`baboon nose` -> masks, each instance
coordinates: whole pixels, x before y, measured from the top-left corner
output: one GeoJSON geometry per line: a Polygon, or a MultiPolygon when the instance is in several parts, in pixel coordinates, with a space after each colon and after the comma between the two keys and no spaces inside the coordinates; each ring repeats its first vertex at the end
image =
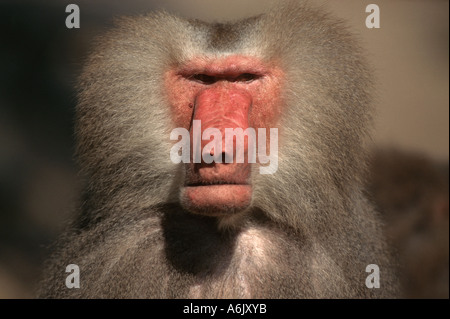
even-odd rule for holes
{"type": "Polygon", "coordinates": [[[228,164],[233,162],[233,156],[232,152],[231,154],[225,151],[215,154],[217,153],[213,150],[215,149],[212,149],[208,152],[211,157],[213,157],[215,163],[217,163],[228,164]]]}
{"type": "Polygon", "coordinates": [[[231,154],[227,152],[223,151],[221,154],[221,159],[223,164],[228,164],[233,162],[233,154],[231,154]]]}
{"type": "Polygon", "coordinates": [[[233,163],[233,154],[228,152],[223,152],[221,153],[222,159],[222,163],[225,164],[233,163]]]}

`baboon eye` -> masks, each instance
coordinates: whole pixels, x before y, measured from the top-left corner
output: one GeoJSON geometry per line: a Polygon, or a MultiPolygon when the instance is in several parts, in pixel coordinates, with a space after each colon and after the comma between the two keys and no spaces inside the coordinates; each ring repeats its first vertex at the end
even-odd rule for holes
{"type": "Polygon", "coordinates": [[[214,84],[217,80],[217,78],[216,77],[204,74],[196,74],[192,76],[191,75],[191,79],[195,81],[199,82],[203,84],[214,84]]]}
{"type": "Polygon", "coordinates": [[[250,82],[259,78],[260,76],[256,74],[248,73],[243,73],[234,79],[234,81],[241,82],[250,82]]]}
{"type": "Polygon", "coordinates": [[[204,74],[195,74],[188,77],[188,79],[194,81],[198,82],[202,84],[209,85],[213,84],[220,80],[224,80],[232,82],[251,82],[261,77],[260,75],[249,73],[243,73],[235,77],[227,76],[215,76],[204,74]]]}

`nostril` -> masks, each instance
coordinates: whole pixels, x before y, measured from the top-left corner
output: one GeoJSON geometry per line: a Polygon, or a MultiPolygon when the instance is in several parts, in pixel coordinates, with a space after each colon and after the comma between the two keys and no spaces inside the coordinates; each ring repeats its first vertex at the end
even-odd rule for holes
{"type": "Polygon", "coordinates": [[[227,164],[232,163],[233,161],[233,154],[229,154],[226,152],[217,153],[217,156],[213,149],[208,152],[209,153],[204,153],[202,157],[203,157],[203,162],[210,164],[218,163],[227,164]],[[204,156],[207,154],[209,156],[204,156]]]}
{"type": "Polygon", "coordinates": [[[222,151],[221,156],[222,163],[227,164],[232,163],[233,161],[233,156],[232,152],[231,154],[227,152],[223,152],[222,151]]]}

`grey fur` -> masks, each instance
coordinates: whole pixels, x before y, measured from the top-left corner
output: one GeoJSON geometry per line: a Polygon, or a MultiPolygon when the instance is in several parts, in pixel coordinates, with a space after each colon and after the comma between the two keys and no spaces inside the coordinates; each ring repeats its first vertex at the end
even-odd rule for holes
{"type": "Polygon", "coordinates": [[[103,37],[90,57],[81,77],[77,118],[78,156],[83,173],[87,176],[88,184],[79,217],[59,244],[59,248],[49,264],[40,292],[40,297],[175,298],[185,297],[226,298],[342,298],[391,297],[396,294],[397,284],[376,213],[363,197],[360,177],[365,169],[366,155],[364,145],[371,122],[370,94],[372,86],[365,60],[358,45],[340,21],[299,1],[285,1],[282,5],[261,16],[235,23],[210,24],[182,19],[166,13],[153,13],[145,16],[122,19],[115,28],[103,37]],[[275,175],[252,174],[254,189],[252,209],[234,221],[234,227],[225,227],[215,218],[189,214],[179,206],[178,191],[182,177],[181,166],[170,163],[170,131],[175,127],[168,115],[169,108],[162,81],[164,70],[201,53],[219,56],[236,53],[259,57],[263,60],[277,60],[286,73],[287,81],[282,93],[286,104],[281,121],[279,168],[275,175]],[[68,289],[65,285],[65,266],[76,263],[81,269],[81,289],[68,289]],[[365,285],[367,264],[378,264],[381,270],[381,289],[368,289],[365,285]]]}

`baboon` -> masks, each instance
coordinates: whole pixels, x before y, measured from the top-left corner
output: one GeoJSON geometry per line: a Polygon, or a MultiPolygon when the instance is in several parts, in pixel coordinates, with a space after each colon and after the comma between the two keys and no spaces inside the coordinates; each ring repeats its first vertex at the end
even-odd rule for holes
{"type": "Polygon", "coordinates": [[[285,1],[264,14],[240,21],[207,23],[162,12],[121,19],[115,28],[100,38],[81,75],[76,129],[78,161],[87,183],[79,215],[63,238],[45,273],[40,296],[54,298],[357,298],[395,296],[397,287],[394,270],[376,213],[363,195],[361,178],[366,159],[365,142],[371,122],[371,99],[372,83],[369,69],[357,42],[341,21],[301,1],[285,1]],[[267,143],[258,144],[258,150],[270,150],[271,165],[278,161],[272,173],[261,173],[260,169],[267,166],[258,155],[257,163],[250,163],[255,144],[248,134],[244,141],[232,136],[232,148],[225,147],[226,139],[205,137],[208,128],[226,135],[226,129],[266,129],[267,143]],[[178,140],[169,138],[176,127],[190,134],[189,162],[173,163],[170,152],[178,140]],[[80,288],[67,289],[65,268],[70,264],[77,264],[81,270],[80,288]],[[374,263],[380,267],[380,288],[368,288],[366,266],[374,263]],[[201,121],[203,138],[196,146],[195,121],[201,121]],[[244,163],[237,161],[238,149],[244,150],[244,163]],[[200,145],[202,161],[193,160],[200,145]],[[271,147],[279,141],[277,154],[271,147]],[[216,143],[208,149],[207,141],[216,143]]]}

